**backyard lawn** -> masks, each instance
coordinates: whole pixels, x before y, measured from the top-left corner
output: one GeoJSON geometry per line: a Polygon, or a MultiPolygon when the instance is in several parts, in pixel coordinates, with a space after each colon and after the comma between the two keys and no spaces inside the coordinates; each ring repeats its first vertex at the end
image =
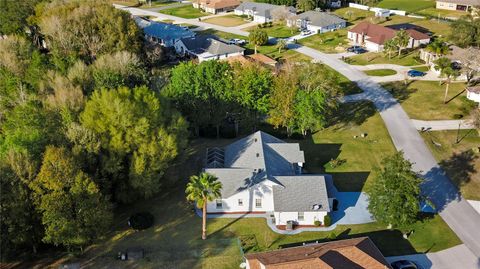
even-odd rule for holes
{"type": "Polygon", "coordinates": [[[412,119],[427,120],[447,120],[460,118],[460,115],[467,117],[472,109],[476,107],[475,103],[467,99],[464,92],[465,83],[451,83],[447,100],[452,100],[445,104],[443,102],[445,89],[445,85],[439,85],[439,82],[433,81],[410,81],[407,86],[402,82],[385,83],[384,87],[394,95],[399,101],[406,112],[412,119]]]}
{"type": "Polygon", "coordinates": [[[374,12],[347,7],[346,8],[342,8],[338,9],[335,10],[334,13],[339,16],[351,23],[358,21],[363,20],[366,18],[374,16],[374,12]]]}
{"type": "Polygon", "coordinates": [[[196,8],[195,9],[192,5],[188,5],[186,6],[172,8],[161,10],[158,12],[165,14],[189,19],[201,17],[209,15],[209,13],[206,13],[196,8]]]}
{"type": "Polygon", "coordinates": [[[345,58],[346,62],[353,65],[359,65],[382,64],[395,64],[405,66],[410,66],[421,65],[425,63],[419,59],[418,56],[419,55],[418,51],[414,50],[414,51],[408,53],[404,53],[399,57],[395,54],[389,59],[386,55],[382,53],[370,52],[345,58]]]}
{"type": "Polygon", "coordinates": [[[378,7],[388,9],[399,10],[403,10],[408,12],[409,13],[424,9],[429,8],[435,7],[435,1],[433,0],[413,0],[415,1],[409,0],[383,0],[376,6],[378,7]]]}
{"type": "Polygon", "coordinates": [[[244,24],[248,22],[244,18],[234,15],[224,15],[226,16],[214,17],[210,18],[202,21],[204,22],[213,24],[227,27],[231,27],[240,25],[244,24]]]}
{"type": "Polygon", "coordinates": [[[448,131],[438,131],[422,133],[422,136],[436,159],[452,180],[459,188],[464,198],[475,200],[480,200],[480,154],[473,151],[474,147],[480,147],[480,136],[476,130],[462,130],[458,133],[455,129],[448,131]],[[459,144],[455,142],[460,141],[459,144]]]}
{"type": "Polygon", "coordinates": [[[151,5],[147,4],[143,4],[139,7],[142,9],[148,9],[152,8],[168,6],[173,4],[177,4],[180,3],[176,1],[164,0],[152,0],[151,3],[151,5]]]}
{"type": "Polygon", "coordinates": [[[467,13],[465,12],[453,10],[447,10],[437,9],[433,7],[431,8],[430,8],[419,10],[416,13],[420,15],[435,18],[458,18],[467,15],[467,13]]]}
{"type": "Polygon", "coordinates": [[[310,47],[317,50],[328,53],[334,53],[343,52],[349,46],[349,42],[347,38],[347,29],[338,30],[333,32],[329,32],[320,34],[317,34],[298,40],[299,44],[310,47]]]}
{"type": "MultiPolygon", "coordinates": [[[[284,23],[274,23],[272,26],[268,27],[261,28],[259,29],[266,31],[269,37],[283,38],[287,38],[296,35],[300,33],[297,27],[289,27],[284,23]]],[[[258,28],[258,26],[254,26],[246,28],[241,30],[249,31],[249,32],[253,30],[258,28]]]]}
{"type": "Polygon", "coordinates": [[[378,69],[374,70],[370,70],[364,71],[367,75],[372,76],[389,76],[397,74],[398,73],[394,70],[390,69],[378,69]]]}

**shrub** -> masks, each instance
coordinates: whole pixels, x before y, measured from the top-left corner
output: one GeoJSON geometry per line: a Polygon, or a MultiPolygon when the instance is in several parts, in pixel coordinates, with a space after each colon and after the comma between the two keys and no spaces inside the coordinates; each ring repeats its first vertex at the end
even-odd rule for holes
{"type": "Polygon", "coordinates": [[[129,226],[133,229],[138,230],[143,230],[148,228],[152,226],[154,221],[154,217],[151,213],[147,212],[140,212],[142,213],[137,213],[131,216],[128,221],[129,226]]]}
{"type": "Polygon", "coordinates": [[[461,114],[454,114],[453,117],[455,119],[459,119],[463,118],[463,115],[461,114]]]}
{"type": "Polygon", "coordinates": [[[315,226],[320,226],[321,225],[321,221],[317,220],[315,220],[314,223],[315,226]]]}
{"type": "Polygon", "coordinates": [[[329,226],[330,226],[332,221],[330,215],[325,215],[324,220],[324,226],[328,227],[329,226]]]}

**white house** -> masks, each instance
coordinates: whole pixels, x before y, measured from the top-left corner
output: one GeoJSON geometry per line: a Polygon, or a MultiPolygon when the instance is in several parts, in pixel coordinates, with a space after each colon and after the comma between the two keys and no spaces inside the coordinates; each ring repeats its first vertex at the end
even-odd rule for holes
{"type": "Polygon", "coordinates": [[[259,131],[222,148],[212,148],[207,151],[207,166],[205,172],[215,175],[222,184],[221,198],[207,204],[207,214],[231,213],[252,214],[258,213],[267,214],[274,217],[276,225],[286,225],[287,221],[292,221],[299,225],[313,225],[317,220],[323,223],[324,218],[330,211],[333,198],[329,197],[324,175],[302,174],[302,168],[305,162],[303,153],[297,143],[287,143],[266,133],[259,131]]]}
{"type": "MultiPolygon", "coordinates": [[[[358,45],[365,46],[369,51],[378,52],[383,51],[384,43],[389,40],[394,38],[398,30],[394,28],[394,26],[385,27],[380,25],[374,24],[367,22],[361,22],[354,27],[348,31],[348,38],[353,44],[358,45]]],[[[427,45],[430,41],[430,36],[429,36],[414,29],[406,29],[405,31],[410,35],[410,39],[407,48],[415,48],[421,45],[427,45]]]]}
{"type": "Polygon", "coordinates": [[[173,47],[175,42],[183,38],[194,37],[195,33],[184,27],[178,25],[166,23],[152,21],[136,16],[134,19],[137,25],[142,29],[145,35],[145,38],[149,40],[159,44],[165,47],[173,47]]]}
{"type": "Polygon", "coordinates": [[[289,6],[282,6],[265,3],[249,2],[242,2],[239,6],[235,8],[234,13],[237,15],[242,16],[244,15],[250,17],[255,22],[261,23],[272,22],[275,18],[276,15],[281,15],[284,17],[294,16],[296,12],[296,8],[289,6]],[[280,14],[284,12],[286,14],[280,14]]]}
{"type": "Polygon", "coordinates": [[[291,27],[295,26],[301,29],[306,29],[312,32],[317,33],[322,33],[332,31],[346,27],[346,21],[333,14],[328,13],[324,12],[312,11],[308,11],[292,17],[287,19],[287,26],[291,27]]]}
{"type": "Polygon", "coordinates": [[[469,12],[476,8],[480,7],[480,0],[437,0],[436,3],[436,8],[439,9],[449,10],[464,11],[469,12]]]}
{"type": "Polygon", "coordinates": [[[467,99],[471,100],[475,102],[479,103],[479,108],[480,106],[480,86],[471,86],[466,88],[467,95],[467,99]]]}
{"type": "Polygon", "coordinates": [[[234,45],[227,44],[223,42],[213,38],[209,36],[196,36],[198,37],[193,37],[181,39],[176,41],[174,45],[176,51],[178,55],[184,56],[188,56],[198,58],[199,62],[210,60],[219,60],[224,59],[235,56],[243,55],[245,50],[241,47],[234,45]]]}

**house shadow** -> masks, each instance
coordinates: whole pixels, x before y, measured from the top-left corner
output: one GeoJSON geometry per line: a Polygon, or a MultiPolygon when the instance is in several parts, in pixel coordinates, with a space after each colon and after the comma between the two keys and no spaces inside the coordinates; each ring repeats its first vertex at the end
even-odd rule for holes
{"type": "Polygon", "coordinates": [[[403,24],[398,24],[386,26],[388,28],[396,30],[402,30],[400,29],[409,30],[411,29],[429,35],[433,33],[429,30],[427,28],[412,24],[408,23],[401,23],[403,24]]]}

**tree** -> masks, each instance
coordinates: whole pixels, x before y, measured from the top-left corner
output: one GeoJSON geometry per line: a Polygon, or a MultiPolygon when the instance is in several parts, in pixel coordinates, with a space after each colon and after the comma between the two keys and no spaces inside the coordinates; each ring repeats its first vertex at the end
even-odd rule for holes
{"type": "Polygon", "coordinates": [[[461,18],[454,21],[449,25],[452,30],[450,36],[450,40],[455,44],[459,46],[464,48],[470,46],[480,46],[480,27],[478,26],[480,19],[473,19],[461,18]]]}
{"type": "Polygon", "coordinates": [[[268,41],[268,36],[267,32],[264,31],[259,29],[255,29],[249,33],[249,40],[254,46],[255,55],[257,52],[257,46],[261,46],[266,44],[268,41]]]}
{"type": "Polygon", "coordinates": [[[406,228],[417,220],[417,215],[420,209],[420,203],[422,199],[420,185],[422,181],[412,169],[412,163],[404,159],[403,152],[398,152],[393,155],[386,158],[382,161],[382,168],[377,168],[378,174],[376,181],[373,182],[371,190],[369,194],[369,202],[368,209],[378,222],[385,224],[392,225],[393,227],[406,228]]]}
{"type": "Polygon", "coordinates": [[[187,200],[195,202],[197,207],[202,209],[202,239],[205,240],[206,238],[206,224],[207,204],[208,202],[221,197],[221,193],[222,185],[215,176],[204,172],[199,175],[194,175],[190,177],[190,182],[188,183],[186,188],[187,200]]]}
{"type": "MultiPolygon", "coordinates": [[[[139,198],[149,198],[161,188],[162,177],[169,164],[185,145],[186,137],[186,123],[179,113],[170,107],[167,101],[145,87],[139,87],[131,89],[124,87],[112,90],[102,89],[96,90],[86,104],[84,110],[80,116],[80,122],[83,128],[76,128],[82,133],[94,139],[80,139],[78,147],[83,148],[97,156],[102,177],[110,180],[106,186],[99,186],[105,189],[109,189],[108,193],[113,193],[115,200],[123,202],[130,202],[139,198]]],[[[84,135],[74,135],[70,133],[71,137],[84,137],[84,135]]]]}
{"type": "Polygon", "coordinates": [[[109,3],[105,1],[98,1],[90,0],[82,1],[78,0],[70,1],[55,0],[50,3],[39,6],[36,12],[36,16],[32,20],[39,25],[42,34],[45,36],[47,47],[51,50],[56,61],[57,66],[61,66],[61,62],[67,62],[67,66],[72,64],[76,58],[80,58],[90,63],[100,55],[121,51],[128,51],[134,53],[138,53],[141,48],[141,32],[131,17],[129,13],[115,8],[109,3]]]}
{"type": "Polygon", "coordinates": [[[400,57],[403,50],[403,49],[407,47],[410,41],[410,36],[408,32],[407,32],[403,29],[401,29],[401,30],[397,32],[394,38],[396,46],[398,47],[398,57],[400,57]]]}
{"type": "Polygon", "coordinates": [[[108,200],[101,194],[99,189],[90,177],[80,170],[73,157],[66,148],[60,148],[49,146],[44,153],[43,162],[39,173],[36,179],[32,184],[35,194],[37,204],[42,216],[42,222],[45,227],[45,234],[44,241],[56,245],[62,245],[70,249],[74,247],[80,248],[83,252],[83,247],[103,234],[111,224],[113,215],[108,200]]]}
{"type": "Polygon", "coordinates": [[[449,86],[452,80],[454,80],[459,76],[459,72],[453,68],[452,69],[452,65],[451,60],[445,57],[441,57],[434,62],[435,64],[434,68],[437,70],[440,70],[440,75],[444,77],[445,77],[445,79],[444,83],[446,84],[446,88],[444,96],[444,104],[448,103],[447,102],[447,98],[448,94],[449,86]]]}
{"type": "Polygon", "coordinates": [[[305,12],[305,11],[309,11],[315,9],[316,5],[316,1],[314,0],[297,0],[297,9],[299,9],[305,12]]]}
{"type": "Polygon", "coordinates": [[[284,39],[279,39],[277,42],[276,47],[278,48],[279,52],[280,54],[282,49],[287,49],[287,41],[284,39]]]}
{"type": "Polygon", "coordinates": [[[384,52],[387,56],[388,54],[388,58],[391,59],[391,54],[395,51],[397,50],[397,46],[394,38],[389,40],[385,41],[384,46],[384,52]]]}
{"type": "Polygon", "coordinates": [[[27,18],[34,13],[34,9],[36,4],[42,0],[26,0],[18,1],[0,0],[0,35],[21,34],[26,34],[26,30],[28,26],[27,18]]]}
{"type": "Polygon", "coordinates": [[[430,52],[437,56],[442,56],[448,54],[449,51],[449,47],[443,40],[439,39],[435,39],[433,42],[429,43],[425,49],[430,52]]]}
{"type": "Polygon", "coordinates": [[[280,126],[287,128],[287,132],[289,135],[293,131],[294,127],[295,100],[298,88],[297,87],[297,80],[298,82],[297,74],[294,72],[283,71],[278,74],[274,81],[274,83],[270,98],[270,107],[268,120],[276,129],[280,126]]]}

